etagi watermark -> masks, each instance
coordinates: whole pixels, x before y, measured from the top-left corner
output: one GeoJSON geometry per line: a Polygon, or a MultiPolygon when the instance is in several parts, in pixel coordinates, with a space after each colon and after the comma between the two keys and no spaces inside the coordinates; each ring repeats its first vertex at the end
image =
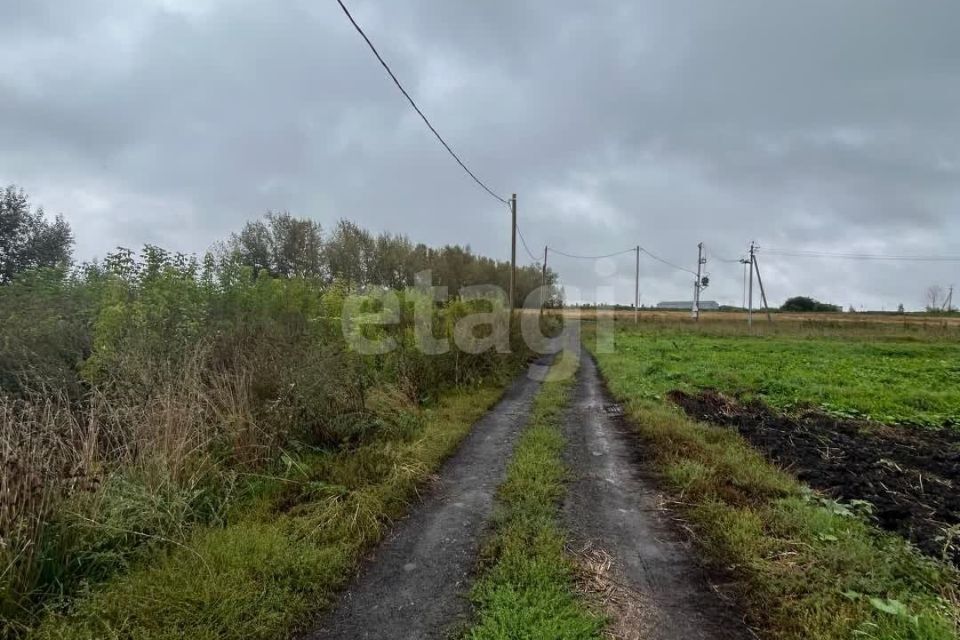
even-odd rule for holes
{"type": "MultiPolygon", "coordinates": [[[[414,348],[426,355],[443,355],[451,350],[449,331],[436,338],[434,324],[437,304],[447,302],[449,298],[448,286],[434,286],[431,271],[416,273],[414,286],[403,291],[403,298],[394,290],[378,289],[348,297],[344,302],[341,319],[343,334],[352,350],[365,355],[387,354],[400,347],[396,339],[386,328],[400,324],[403,303],[413,310],[414,348]]],[[[492,350],[502,354],[511,353],[509,300],[507,292],[497,285],[488,284],[461,287],[459,297],[471,309],[455,319],[452,329],[453,343],[460,352],[471,354],[481,354],[492,350]]],[[[566,350],[579,359],[581,348],[580,336],[581,316],[579,308],[564,309],[562,327],[559,335],[544,335],[539,314],[542,302],[555,292],[551,287],[538,287],[527,295],[522,308],[515,312],[519,320],[521,338],[528,349],[543,356],[552,356],[566,350]]],[[[595,315],[596,352],[612,354],[614,345],[614,315],[608,313],[595,315]]],[[[533,363],[527,375],[538,380],[544,379],[549,369],[547,364],[533,363]]],[[[614,286],[600,286],[593,292],[597,299],[614,299],[614,286]]],[[[566,286],[565,293],[569,298],[584,299],[580,288],[566,286]]]]}

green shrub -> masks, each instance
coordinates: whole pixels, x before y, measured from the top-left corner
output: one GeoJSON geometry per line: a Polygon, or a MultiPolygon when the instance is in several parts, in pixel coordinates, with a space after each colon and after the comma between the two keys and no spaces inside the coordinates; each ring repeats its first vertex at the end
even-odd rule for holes
{"type": "MultiPolygon", "coordinates": [[[[343,334],[341,315],[349,296],[358,294],[347,285],[306,277],[272,278],[265,269],[258,274],[232,257],[196,259],[147,246],[139,257],[124,249],[75,274],[49,271],[26,274],[0,289],[0,308],[7,322],[0,328],[0,464],[5,470],[0,489],[0,618],[8,636],[33,623],[40,611],[124,570],[156,547],[176,547],[198,526],[216,524],[250,494],[251,478],[283,472],[293,450],[340,452],[349,457],[366,445],[380,441],[415,443],[421,428],[416,408],[454,387],[473,388],[502,379],[527,353],[516,335],[511,337],[513,353],[466,353],[452,340],[455,321],[482,303],[454,301],[445,307],[426,301],[436,337],[451,339],[448,352],[428,357],[417,348],[413,310],[425,300],[413,292],[397,293],[401,310],[397,324],[364,327],[367,337],[393,337],[398,348],[382,355],[359,355],[343,334]]],[[[357,456],[357,477],[385,477],[397,473],[395,461],[357,456]]],[[[373,287],[358,297],[363,313],[379,312],[379,291],[373,287]]]]}

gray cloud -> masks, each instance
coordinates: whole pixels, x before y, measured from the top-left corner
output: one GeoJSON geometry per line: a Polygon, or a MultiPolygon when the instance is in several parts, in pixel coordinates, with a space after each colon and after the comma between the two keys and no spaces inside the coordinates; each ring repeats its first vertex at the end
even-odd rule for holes
{"type": "MultiPolygon", "coordinates": [[[[716,257],[737,258],[754,238],[768,247],[957,255],[960,158],[960,44],[953,34],[960,10],[954,3],[848,2],[618,2],[526,1],[377,3],[355,0],[354,12],[435,124],[478,173],[502,193],[519,192],[521,228],[538,256],[545,243],[576,253],[606,253],[638,244],[692,268],[698,241],[704,241],[716,257]]],[[[62,211],[75,228],[80,258],[95,257],[115,246],[157,242],[178,250],[200,251],[268,208],[312,216],[327,225],[344,216],[376,230],[400,231],[426,243],[467,243],[480,252],[505,258],[510,242],[506,212],[461,174],[396,92],[332,1],[283,3],[167,0],[140,3],[6,0],[0,9],[0,181],[19,183],[50,211],[62,211]]],[[[844,305],[919,307],[925,285],[957,280],[957,263],[863,263],[768,256],[763,262],[772,300],[809,293],[844,305]]],[[[632,257],[616,258],[617,277],[601,279],[590,264],[555,257],[565,283],[585,289],[616,282],[621,302],[632,298],[632,257]]],[[[644,258],[643,302],[688,296],[690,276],[644,258]]],[[[734,303],[741,298],[740,266],[712,260],[710,297],[734,303]]]]}

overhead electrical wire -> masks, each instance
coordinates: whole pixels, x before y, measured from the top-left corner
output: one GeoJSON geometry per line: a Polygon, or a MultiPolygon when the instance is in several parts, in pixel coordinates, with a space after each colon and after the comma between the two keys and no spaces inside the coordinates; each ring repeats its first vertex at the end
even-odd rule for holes
{"type": "Polygon", "coordinates": [[[712,254],[711,259],[717,262],[734,264],[738,264],[742,263],[746,260],[741,258],[735,259],[729,259],[723,258],[713,255],[712,254]]]}
{"type": "MultiPolygon", "coordinates": [[[[342,0],[337,0],[340,7],[354,28],[360,35],[393,82],[438,141],[469,177],[489,195],[504,205],[510,205],[510,201],[496,193],[475,174],[456,153],[432,124],[407,91],[348,9],[342,0]]],[[[859,260],[938,262],[960,262],[960,256],[948,256],[894,255],[795,250],[762,249],[763,253],[773,256],[859,260]]],[[[572,259],[598,259],[607,258],[635,251],[635,247],[608,254],[590,256],[567,253],[554,248],[548,248],[555,253],[572,259]]],[[[697,276],[695,272],[664,259],[644,248],[640,247],[643,252],[653,259],[673,268],[697,276]]],[[[539,261],[527,244],[518,226],[517,231],[524,249],[533,261],[539,261]]],[[[715,260],[728,263],[744,262],[742,259],[731,259],[714,256],[715,260]]]]}
{"type": "Polygon", "coordinates": [[[573,259],[600,259],[612,257],[627,253],[636,251],[636,247],[632,247],[624,250],[608,254],[600,255],[580,255],[567,253],[553,247],[548,247],[549,251],[573,259]]]}
{"type": "Polygon", "coordinates": [[[742,258],[733,259],[720,256],[716,255],[709,247],[708,244],[704,246],[707,256],[712,260],[724,263],[736,263],[738,264],[743,262],[742,258]]]}
{"type": "MultiPolygon", "coordinates": [[[[609,254],[597,255],[584,255],[568,253],[552,247],[548,247],[549,251],[569,258],[578,259],[599,259],[608,258],[636,251],[636,247],[631,248],[609,254]]],[[[697,276],[696,272],[678,265],[662,258],[643,247],[640,245],[639,250],[655,260],[673,268],[697,276]]]]}
{"type": "Polygon", "coordinates": [[[757,248],[758,252],[774,256],[816,258],[826,258],[856,260],[903,261],[932,262],[960,262],[960,256],[916,255],[899,255],[833,252],[805,250],[783,250],[762,248],[757,248]]]}
{"type": "MultiPolygon", "coordinates": [[[[420,118],[448,153],[476,184],[492,197],[504,205],[510,205],[510,201],[496,193],[475,174],[464,162],[440,134],[404,87],[383,57],[355,19],[342,0],[337,0],[340,7],[354,28],[363,39],[380,64],[420,118]]],[[[576,259],[598,259],[611,257],[635,251],[636,249],[632,248],[610,254],[591,256],[572,254],[550,248],[557,254],[576,259]]],[[[696,275],[694,272],[663,259],[641,247],[640,250],[654,259],[674,268],[696,275]]],[[[517,232],[520,237],[522,245],[532,260],[539,261],[527,244],[518,225],[517,232]]]]}
{"type": "Polygon", "coordinates": [[[660,257],[652,253],[643,247],[641,245],[640,250],[645,253],[652,258],[675,269],[683,271],[692,275],[697,276],[698,274],[691,270],[675,264],[660,257]]]}
{"type": "Polygon", "coordinates": [[[740,257],[736,258],[729,258],[715,254],[709,244],[704,243],[703,247],[704,249],[704,257],[711,261],[723,263],[738,264],[743,263],[744,259],[740,257]]]}
{"type": "Polygon", "coordinates": [[[474,174],[453,150],[435,128],[400,82],[397,77],[380,54],[370,39],[356,21],[342,0],[336,0],[341,8],[356,30],[361,36],[400,91],[437,139],[460,166],[474,181],[492,197],[504,204],[509,204],[508,200],[497,194],[474,174]]]}
{"type": "Polygon", "coordinates": [[[517,233],[521,241],[522,246],[530,257],[534,262],[539,263],[539,259],[534,255],[527,244],[525,239],[520,229],[519,224],[517,224],[516,227],[517,233]]]}

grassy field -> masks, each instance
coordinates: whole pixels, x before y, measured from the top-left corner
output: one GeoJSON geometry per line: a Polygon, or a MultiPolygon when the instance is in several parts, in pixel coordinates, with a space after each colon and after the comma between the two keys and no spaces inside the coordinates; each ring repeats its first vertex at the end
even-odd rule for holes
{"type": "Polygon", "coordinates": [[[889,328],[779,327],[761,336],[745,336],[742,329],[718,325],[700,329],[654,321],[618,332],[616,353],[597,354],[601,370],[615,396],[624,402],[639,434],[657,460],[666,488],[673,492],[680,514],[688,520],[704,558],[736,579],[751,623],[767,637],[798,639],[876,638],[906,640],[957,638],[958,627],[957,572],[918,553],[901,538],[876,529],[859,504],[839,503],[813,491],[767,460],[733,430],[695,422],[662,397],[667,389],[712,387],[761,399],[784,409],[810,403],[833,411],[915,423],[934,424],[957,417],[956,390],[950,388],[957,344],[937,336],[908,334],[890,341],[889,328]],[[842,372],[865,372],[851,381],[842,372]]]}
{"type": "MultiPolygon", "coordinates": [[[[857,313],[785,312],[774,310],[772,314],[774,322],[779,326],[811,327],[817,329],[833,326],[853,328],[861,327],[874,332],[885,327],[898,331],[904,329],[913,330],[948,329],[956,331],[960,328],[960,313],[925,313],[917,312],[901,314],[895,313],[861,312],[857,313]]],[[[674,325],[694,325],[689,311],[642,309],[638,318],[643,322],[662,322],[674,325]]],[[[564,315],[576,314],[584,320],[615,317],[620,322],[627,324],[634,322],[633,310],[585,309],[569,308],[557,313],[564,315]]],[[[702,311],[701,316],[701,325],[747,325],[748,314],[742,311],[702,311]]],[[[767,319],[763,311],[754,311],[754,326],[761,330],[767,325],[767,319]]]]}
{"type": "Polygon", "coordinates": [[[563,494],[566,469],[561,458],[565,443],[560,423],[573,377],[562,372],[576,367],[576,355],[564,355],[552,369],[555,379],[546,381],[536,399],[531,417],[508,469],[507,479],[499,490],[500,511],[495,524],[495,532],[484,548],[485,570],[472,592],[477,609],[477,623],[465,636],[470,640],[504,640],[510,638],[549,638],[553,640],[586,640],[600,638],[604,620],[582,603],[575,592],[574,568],[565,551],[565,536],[558,524],[558,504],[563,494]]]}
{"type": "Polygon", "coordinates": [[[911,335],[872,338],[781,334],[764,336],[707,334],[663,326],[643,327],[639,330],[625,329],[616,335],[616,349],[620,358],[609,366],[624,365],[611,373],[629,380],[636,393],[656,400],[672,389],[693,390],[712,388],[746,399],[757,398],[780,410],[812,407],[838,416],[862,418],[880,422],[929,425],[960,424],[960,342],[920,340],[911,335]]]}

